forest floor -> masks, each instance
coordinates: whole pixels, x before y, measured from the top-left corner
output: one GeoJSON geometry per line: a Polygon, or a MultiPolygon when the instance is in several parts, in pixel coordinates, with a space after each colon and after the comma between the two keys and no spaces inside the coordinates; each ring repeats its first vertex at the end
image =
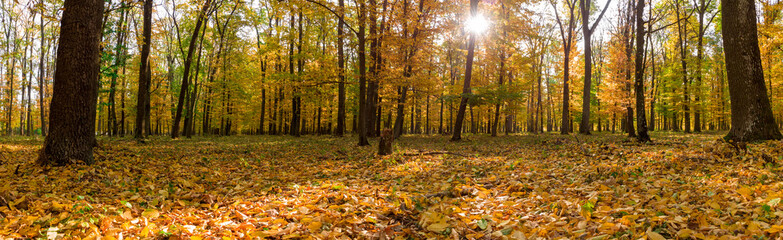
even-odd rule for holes
{"type": "Polygon", "coordinates": [[[376,147],[356,147],[354,137],[307,136],[299,138],[283,136],[237,136],[170,140],[161,136],[142,144],[129,139],[99,138],[100,147],[95,149],[96,164],[44,168],[32,164],[42,143],[40,138],[0,138],[0,237],[18,238],[187,239],[313,238],[318,239],[496,239],[566,238],[571,239],[650,239],[679,238],[716,239],[720,236],[740,239],[783,238],[783,140],[748,145],[747,153],[718,140],[721,135],[653,133],[653,144],[639,144],[623,136],[598,133],[592,136],[564,136],[558,135],[468,136],[466,141],[453,143],[444,136],[406,136],[395,143],[395,154],[383,157],[375,156],[376,147]]]}

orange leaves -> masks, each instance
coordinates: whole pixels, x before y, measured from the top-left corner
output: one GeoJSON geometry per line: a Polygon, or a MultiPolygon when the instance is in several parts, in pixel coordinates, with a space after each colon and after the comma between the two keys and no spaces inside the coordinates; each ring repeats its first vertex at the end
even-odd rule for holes
{"type": "MultiPolygon", "coordinates": [[[[657,145],[625,146],[613,136],[593,136],[595,142],[579,143],[566,139],[548,141],[560,144],[541,144],[538,138],[556,138],[543,136],[513,136],[456,143],[437,142],[430,138],[405,137],[397,143],[404,148],[459,152],[472,157],[392,155],[376,159],[372,149],[338,147],[350,145],[349,139],[320,138],[290,139],[286,137],[230,137],[204,143],[205,139],[160,141],[153,145],[138,145],[132,142],[113,142],[102,144],[106,149],[98,151],[102,157],[95,166],[71,166],[41,171],[33,166],[22,166],[25,176],[13,177],[12,170],[0,170],[0,186],[10,205],[0,207],[0,236],[33,238],[50,236],[85,238],[92,236],[157,238],[171,235],[181,239],[314,238],[318,239],[399,238],[534,239],[539,238],[632,239],[689,238],[708,239],[728,235],[745,238],[755,235],[774,238],[783,233],[783,182],[777,169],[759,164],[764,160],[751,154],[725,157],[706,148],[674,147],[665,145],[675,140],[660,138],[657,145]],[[592,154],[585,157],[581,145],[592,154]]],[[[774,144],[758,144],[750,147],[759,154],[778,150],[774,144]]],[[[714,141],[706,139],[687,139],[693,146],[714,141]]]]}

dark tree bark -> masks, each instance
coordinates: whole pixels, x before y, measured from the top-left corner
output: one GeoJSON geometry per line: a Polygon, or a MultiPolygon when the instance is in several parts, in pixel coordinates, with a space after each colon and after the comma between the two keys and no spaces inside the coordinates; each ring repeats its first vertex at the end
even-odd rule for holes
{"type": "MultiPolygon", "coordinates": [[[[137,99],[137,110],[135,124],[134,136],[137,140],[145,137],[144,131],[148,129],[149,121],[146,121],[147,116],[149,115],[147,107],[149,103],[150,95],[149,90],[151,82],[151,68],[149,62],[151,31],[152,0],[145,0],[144,7],[143,34],[144,42],[141,51],[141,64],[139,72],[139,81],[137,99]]],[[[149,130],[145,134],[150,135],[149,130]]]]}
{"type": "Polygon", "coordinates": [[[781,139],[781,134],[774,120],[764,80],[763,72],[758,44],[755,1],[751,0],[741,0],[729,1],[723,0],[721,4],[722,10],[722,31],[731,105],[731,129],[726,138],[737,141],[747,141],[781,139]]]}
{"type": "Polygon", "coordinates": [[[644,27],[645,20],[643,19],[645,4],[644,0],[637,0],[635,17],[636,21],[636,42],[635,65],[635,88],[637,124],[637,140],[640,142],[649,142],[650,138],[647,131],[647,126],[645,113],[644,66],[644,55],[645,35],[646,31],[644,27]]]}
{"type": "Polygon", "coordinates": [[[365,122],[366,131],[368,137],[373,137],[377,136],[374,130],[376,118],[374,116],[378,106],[379,76],[381,56],[380,48],[380,39],[378,34],[377,19],[378,21],[377,14],[378,8],[376,0],[369,0],[368,2],[370,49],[370,57],[371,59],[369,73],[370,78],[368,79],[367,86],[367,94],[365,112],[365,122]]]}
{"type": "Polygon", "coordinates": [[[336,129],[334,134],[337,136],[343,136],[345,130],[346,108],[346,100],[345,77],[345,65],[344,42],[344,0],[339,0],[339,20],[337,32],[338,64],[338,75],[339,79],[338,88],[338,103],[337,124],[336,129]]]}
{"type": "Polygon", "coordinates": [[[378,154],[382,156],[392,154],[393,150],[393,141],[394,139],[393,134],[391,129],[384,129],[381,134],[380,137],[379,147],[378,154]]]}
{"type": "Polygon", "coordinates": [[[97,80],[99,73],[99,55],[102,19],[104,6],[104,2],[99,0],[67,0],[64,4],[64,9],[61,23],[60,38],[55,68],[53,93],[49,123],[51,123],[50,134],[44,139],[44,144],[37,161],[40,165],[64,165],[79,161],[89,164],[94,162],[92,149],[96,146],[95,131],[96,104],[98,92],[98,84],[97,80]]]}
{"type": "Polygon", "coordinates": [[[201,26],[211,4],[211,0],[206,0],[201,10],[198,15],[196,23],[190,41],[186,58],[184,62],[182,82],[177,104],[175,116],[172,125],[171,138],[179,138],[179,123],[182,117],[183,108],[185,103],[185,99],[189,86],[190,69],[192,64],[193,53],[194,53],[198,39],[198,34],[201,29],[201,26]]]}
{"type": "MultiPolygon", "coordinates": [[[[627,13],[624,17],[626,18],[623,23],[622,33],[625,51],[624,53],[627,60],[628,59],[629,63],[623,71],[626,82],[624,89],[628,95],[627,97],[630,97],[633,89],[634,81],[632,81],[632,65],[629,64],[633,54],[633,48],[635,40],[633,36],[635,28],[635,17],[634,19],[635,5],[633,2],[629,2],[627,8],[627,13]]],[[[621,130],[625,131],[631,139],[636,137],[636,133],[633,122],[634,122],[634,118],[633,103],[629,103],[625,105],[626,111],[621,122],[621,130]]]]}
{"type": "Polygon", "coordinates": [[[611,0],[607,1],[606,5],[592,26],[591,28],[589,25],[589,18],[590,14],[591,0],[580,0],[580,11],[582,16],[582,27],[584,40],[584,83],[582,116],[579,133],[589,135],[591,130],[590,118],[590,114],[592,79],[592,51],[591,38],[594,31],[606,11],[611,0]]]}
{"type": "MultiPolygon", "coordinates": [[[[292,115],[289,134],[296,137],[300,136],[300,109],[298,87],[296,87],[297,83],[293,83],[292,104],[291,103],[292,111],[292,115]]],[[[289,70],[290,76],[297,78],[301,77],[302,65],[301,67],[301,62],[298,58],[297,61],[299,70],[297,75],[294,75],[294,48],[295,46],[293,33],[289,38],[289,70]]],[[[289,28],[292,32],[294,30],[296,17],[292,9],[290,19],[289,28]]],[[[299,17],[299,28],[300,32],[299,39],[301,41],[301,11],[299,17]]],[[[301,42],[300,43],[299,48],[299,52],[301,52],[301,42]]],[[[294,80],[294,82],[298,82],[298,80],[294,80]]]]}
{"type": "MultiPolygon", "coordinates": [[[[649,113],[650,111],[650,120],[648,123],[648,131],[655,131],[656,127],[656,121],[655,110],[657,94],[658,91],[656,87],[656,70],[655,57],[656,55],[653,46],[655,45],[650,41],[650,50],[651,74],[651,88],[650,93],[651,97],[650,108],[649,113]]],[[[649,36],[648,34],[648,39],[650,39],[649,36]]]]}
{"type": "MultiPolygon", "coordinates": [[[[476,38],[477,38],[476,33],[471,33],[469,39],[465,73],[463,85],[463,91],[460,103],[458,110],[455,124],[454,131],[451,141],[457,141],[461,140],[462,127],[469,98],[472,93],[471,88],[471,80],[476,38]]],[[[470,0],[470,6],[471,16],[476,16],[478,11],[478,4],[479,0],[470,0]]]]}
{"type": "Polygon", "coordinates": [[[367,136],[366,118],[371,117],[367,115],[366,107],[367,77],[366,54],[366,39],[365,35],[366,23],[366,14],[367,12],[365,3],[362,0],[358,5],[360,9],[358,18],[359,22],[359,30],[357,34],[358,51],[358,67],[360,75],[359,80],[359,103],[358,126],[354,129],[358,131],[359,139],[358,146],[365,146],[370,145],[367,136]]]}

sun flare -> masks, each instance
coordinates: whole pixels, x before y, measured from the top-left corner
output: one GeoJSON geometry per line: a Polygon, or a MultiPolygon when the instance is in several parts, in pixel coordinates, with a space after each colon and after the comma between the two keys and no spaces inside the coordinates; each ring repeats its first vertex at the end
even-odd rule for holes
{"type": "Polygon", "coordinates": [[[490,25],[490,21],[481,14],[472,17],[466,21],[465,26],[465,30],[471,32],[475,34],[480,34],[484,32],[488,29],[490,25]]]}

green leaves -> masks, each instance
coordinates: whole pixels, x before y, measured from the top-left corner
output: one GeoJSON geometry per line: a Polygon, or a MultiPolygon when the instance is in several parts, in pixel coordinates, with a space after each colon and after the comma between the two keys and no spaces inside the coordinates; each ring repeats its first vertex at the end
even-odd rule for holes
{"type": "Polygon", "coordinates": [[[488,228],[489,224],[487,220],[482,218],[483,219],[478,220],[477,222],[477,226],[482,230],[486,230],[488,228]]]}

